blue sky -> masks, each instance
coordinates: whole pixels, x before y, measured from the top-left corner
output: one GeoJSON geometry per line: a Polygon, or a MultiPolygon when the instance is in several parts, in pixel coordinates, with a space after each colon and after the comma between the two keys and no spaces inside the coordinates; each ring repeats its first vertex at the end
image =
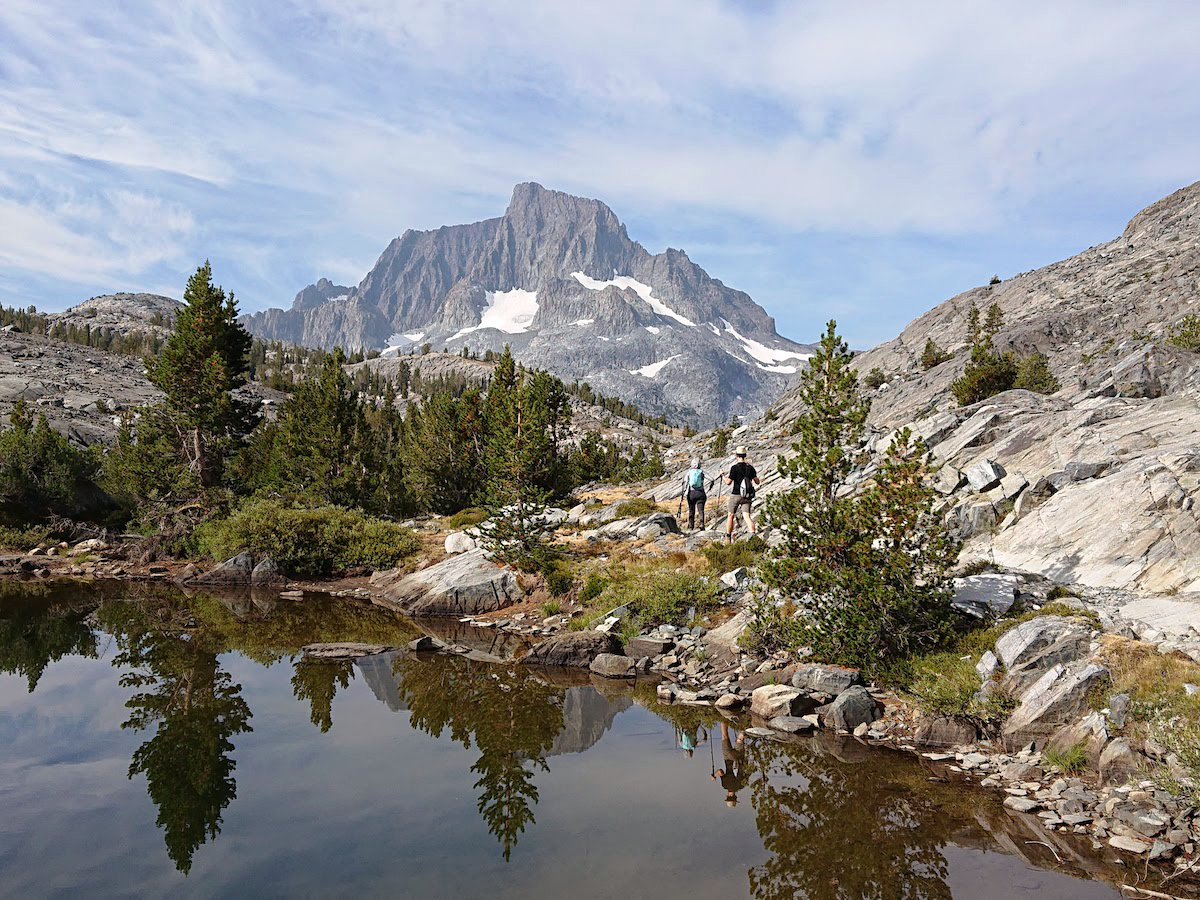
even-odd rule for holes
{"type": "Polygon", "coordinates": [[[115,289],[180,294],[188,273],[206,257],[245,310],[288,304],[299,289],[321,276],[356,284],[391,238],[402,232],[500,215],[516,182],[529,181],[607,201],[648,250],[682,247],[714,277],[747,291],[776,317],[781,333],[808,341],[832,315],[856,347],[892,337],[908,320],[961,289],[1048,263],[1115,236],[1139,208],[1200,177],[1199,4],[1194,2],[992,2],[729,3],[704,0],[509,3],[342,0],[247,2],[98,3],[4,0],[0,19],[0,302],[52,310],[115,289]]]}

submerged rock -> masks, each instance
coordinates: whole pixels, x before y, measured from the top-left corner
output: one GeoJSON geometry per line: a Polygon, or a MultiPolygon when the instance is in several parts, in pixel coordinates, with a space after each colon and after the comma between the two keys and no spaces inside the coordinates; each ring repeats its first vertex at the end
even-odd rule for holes
{"type": "Polygon", "coordinates": [[[589,630],[564,633],[550,638],[537,644],[521,659],[522,663],[529,665],[579,667],[589,667],[594,659],[601,654],[622,655],[622,648],[616,636],[610,634],[589,630]]]}
{"type": "Polygon", "coordinates": [[[631,657],[609,653],[600,653],[590,663],[590,671],[607,678],[632,678],[636,676],[637,660],[631,657]]]}
{"type": "Polygon", "coordinates": [[[302,652],[306,658],[335,660],[342,659],[354,659],[388,652],[397,649],[391,646],[352,642],[331,642],[327,643],[317,643],[304,646],[302,652]]]}

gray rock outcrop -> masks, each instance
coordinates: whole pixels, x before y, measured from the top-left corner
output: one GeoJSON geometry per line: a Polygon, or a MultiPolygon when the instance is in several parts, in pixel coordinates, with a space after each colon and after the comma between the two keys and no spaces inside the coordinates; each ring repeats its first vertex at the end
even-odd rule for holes
{"type": "Polygon", "coordinates": [[[565,632],[547,639],[535,645],[520,661],[525,664],[552,667],[572,667],[587,668],[598,655],[605,654],[622,655],[622,647],[617,637],[612,634],[591,630],[565,632]]]}
{"type": "Polygon", "coordinates": [[[455,616],[476,615],[502,609],[520,600],[523,596],[514,574],[491,561],[481,549],[475,549],[449,558],[438,564],[403,577],[383,590],[375,599],[382,605],[413,616],[455,616]]]}

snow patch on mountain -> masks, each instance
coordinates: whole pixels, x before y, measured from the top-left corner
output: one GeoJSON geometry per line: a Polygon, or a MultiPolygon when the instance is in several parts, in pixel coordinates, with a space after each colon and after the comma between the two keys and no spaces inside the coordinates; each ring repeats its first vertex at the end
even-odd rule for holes
{"type": "Polygon", "coordinates": [[[759,368],[765,371],[777,372],[792,374],[796,371],[796,365],[784,366],[778,365],[786,360],[794,360],[801,362],[808,360],[812,354],[772,348],[750,338],[745,337],[736,331],[728,321],[722,318],[722,322],[725,327],[725,331],[741,344],[747,354],[757,361],[759,368]]]}
{"type": "Polygon", "coordinates": [[[487,304],[482,314],[479,325],[465,328],[453,335],[449,340],[454,340],[473,332],[489,328],[509,334],[527,333],[538,310],[537,292],[516,288],[508,291],[486,291],[487,304]]]}
{"type": "Polygon", "coordinates": [[[696,327],[696,323],[672,310],[658,298],[653,297],[651,287],[629,276],[616,276],[608,281],[601,281],[592,278],[581,272],[572,272],[572,276],[581,284],[588,289],[598,291],[610,286],[614,286],[622,290],[631,289],[659,315],[674,319],[684,325],[691,327],[696,327]]]}
{"type": "Polygon", "coordinates": [[[640,375],[644,377],[651,378],[655,377],[663,368],[675,359],[679,358],[680,354],[676,354],[671,356],[664,360],[649,364],[633,370],[630,370],[630,374],[640,375]]]}

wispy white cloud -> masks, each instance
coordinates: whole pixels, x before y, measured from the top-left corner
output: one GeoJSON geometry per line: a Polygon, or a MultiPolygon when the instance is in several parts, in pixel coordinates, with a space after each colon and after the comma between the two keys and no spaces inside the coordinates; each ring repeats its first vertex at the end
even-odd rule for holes
{"type": "MultiPolygon", "coordinates": [[[[724,268],[712,273],[765,301],[786,328],[805,329],[821,318],[823,296],[854,310],[869,307],[889,273],[928,266],[928,284],[909,284],[872,327],[888,328],[933,302],[983,256],[989,268],[1041,263],[1063,250],[1105,239],[1136,206],[1199,176],[1191,149],[1200,137],[1200,112],[1190,88],[1200,80],[1200,56],[1192,48],[1200,7],[1183,1],[1131,4],[1100,0],[998,4],[941,0],[844,4],[785,2],[750,6],[714,0],[569,4],[545,0],[500,5],[482,0],[313,0],[296,4],[254,5],[208,0],[106,7],[63,0],[11,0],[0,9],[0,226],[24,232],[0,247],[3,266],[62,281],[61,300],[90,279],[180,284],[190,263],[211,256],[250,307],[282,302],[321,273],[355,281],[388,239],[403,230],[497,215],[515,181],[531,180],[605,199],[623,216],[643,224],[648,242],[707,244],[724,268]],[[814,235],[833,256],[873,240],[880,256],[815,282],[795,266],[814,235]],[[772,245],[764,255],[743,253],[749,233],[772,245]],[[783,285],[805,284],[801,302],[783,285]]],[[[4,291],[20,291],[10,271],[4,291]]]]}

